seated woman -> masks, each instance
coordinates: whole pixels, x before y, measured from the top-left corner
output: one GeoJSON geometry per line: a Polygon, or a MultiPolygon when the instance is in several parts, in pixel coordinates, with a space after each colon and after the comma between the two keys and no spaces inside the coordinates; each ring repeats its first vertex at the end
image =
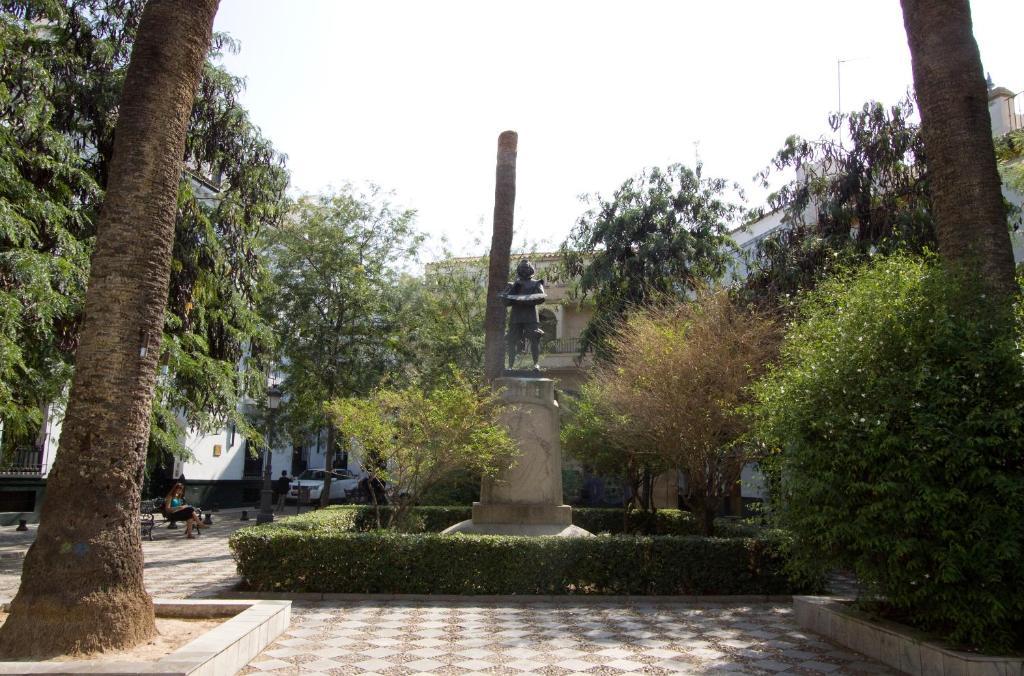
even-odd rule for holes
{"type": "Polygon", "coordinates": [[[172,521],[186,521],[186,530],[185,534],[187,538],[193,538],[192,528],[201,529],[201,524],[197,510],[184,501],[184,486],[177,482],[165,498],[163,512],[165,517],[172,521]]]}

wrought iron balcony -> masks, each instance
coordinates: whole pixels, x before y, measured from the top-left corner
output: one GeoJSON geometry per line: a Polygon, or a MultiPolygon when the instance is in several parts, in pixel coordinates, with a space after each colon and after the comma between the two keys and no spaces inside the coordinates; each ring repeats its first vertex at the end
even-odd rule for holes
{"type": "Polygon", "coordinates": [[[43,451],[39,448],[33,447],[22,447],[16,449],[0,462],[0,476],[40,476],[42,472],[43,451]]]}
{"type": "Polygon", "coordinates": [[[544,354],[578,354],[581,346],[581,340],[578,336],[574,338],[558,338],[547,341],[542,341],[541,347],[544,354]]]}

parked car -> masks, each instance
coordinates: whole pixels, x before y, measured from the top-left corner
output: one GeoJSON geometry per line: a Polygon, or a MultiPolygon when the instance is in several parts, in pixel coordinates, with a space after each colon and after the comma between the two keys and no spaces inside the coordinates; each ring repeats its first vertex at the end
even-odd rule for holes
{"type": "MultiPolygon", "coordinates": [[[[311,502],[319,502],[323,488],[325,473],[324,469],[307,469],[299,475],[292,481],[286,501],[291,502],[297,501],[300,487],[309,488],[309,498],[311,502]]],[[[346,493],[355,489],[358,483],[358,478],[351,472],[345,469],[332,470],[332,476],[329,501],[334,502],[341,502],[345,500],[346,493]]]]}

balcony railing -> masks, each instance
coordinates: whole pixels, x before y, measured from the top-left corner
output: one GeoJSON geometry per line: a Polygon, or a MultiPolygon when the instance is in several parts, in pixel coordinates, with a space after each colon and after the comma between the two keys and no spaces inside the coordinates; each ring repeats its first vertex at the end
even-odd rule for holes
{"type": "Polygon", "coordinates": [[[578,354],[581,346],[581,339],[578,337],[574,338],[557,338],[542,343],[542,352],[546,354],[578,354]]]}
{"type": "Polygon", "coordinates": [[[43,453],[42,449],[33,447],[23,447],[14,450],[11,454],[0,463],[0,476],[38,476],[42,474],[42,467],[43,453]]]}

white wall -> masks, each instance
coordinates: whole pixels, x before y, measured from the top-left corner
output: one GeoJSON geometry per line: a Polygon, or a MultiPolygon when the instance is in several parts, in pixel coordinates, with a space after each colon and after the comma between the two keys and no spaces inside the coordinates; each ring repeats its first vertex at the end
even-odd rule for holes
{"type": "Polygon", "coordinates": [[[1024,115],[1021,110],[1024,106],[1019,98],[1015,98],[1013,92],[1003,87],[997,87],[990,92],[989,109],[994,136],[1001,136],[1016,129],[1024,128],[1024,115]]]}
{"type": "MultiPolygon", "coordinates": [[[[192,432],[185,438],[185,445],[193,452],[194,460],[183,464],[181,469],[187,480],[215,481],[220,480],[240,480],[248,477],[243,477],[246,448],[242,435],[236,432],[233,445],[227,446],[228,437],[227,430],[223,429],[213,434],[199,434],[192,432]],[[218,444],[222,449],[219,457],[214,455],[214,448],[218,444]]],[[[270,462],[275,476],[280,476],[280,469],[287,469],[290,475],[292,452],[290,448],[275,448],[270,462]]]]}

